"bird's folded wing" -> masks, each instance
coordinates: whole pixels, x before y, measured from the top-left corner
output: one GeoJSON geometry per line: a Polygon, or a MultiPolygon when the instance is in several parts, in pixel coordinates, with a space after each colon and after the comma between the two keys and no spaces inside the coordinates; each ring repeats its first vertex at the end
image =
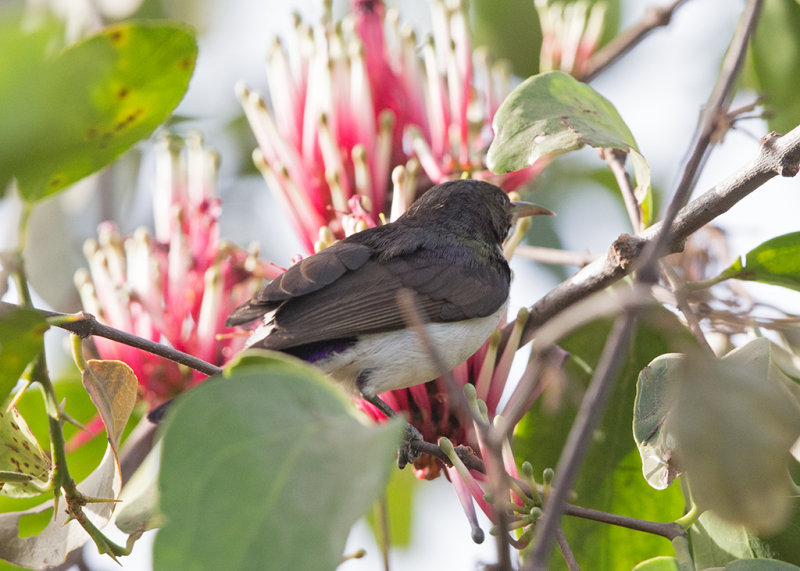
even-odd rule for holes
{"type": "Polygon", "coordinates": [[[406,326],[397,302],[397,292],[405,287],[415,293],[418,308],[425,320],[433,322],[447,322],[491,315],[505,302],[508,294],[508,269],[504,266],[480,269],[450,264],[442,260],[409,255],[382,262],[369,260],[356,271],[343,273],[339,278],[313,291],[313,295],[301,296],[288,300],[279,307],[274,316],[275,328],[258,346],[273,349],[283,349],[314,342],[352,337],[362,334],[396,330],[406,326]]]}
{"type": "Polygon", "coordinates": [[[232,312],[225,323],[229,327],[246,323],[254,320],[273,310],[283,301],[317,291],[341,277],[345,272],[358,269],[372,256],[372,249],[361,244],[350,242],[338,242],[329,248],[301,261],[287,269],[284,273],[261,288],[252,298],[232,312]]]}

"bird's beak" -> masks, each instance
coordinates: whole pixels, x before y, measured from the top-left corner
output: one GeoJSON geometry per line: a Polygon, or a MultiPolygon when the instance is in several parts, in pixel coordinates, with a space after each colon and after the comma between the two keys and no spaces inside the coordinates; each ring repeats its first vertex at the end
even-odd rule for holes
{"type": "Polygon", "coordinates": [[[520,201],[513,201],[511,204],[511,210],[513,219],[516,220],[520,218],[536,215],[545,215],[554,216],[555,213],[538,205],[532,203],[520,201]]]}

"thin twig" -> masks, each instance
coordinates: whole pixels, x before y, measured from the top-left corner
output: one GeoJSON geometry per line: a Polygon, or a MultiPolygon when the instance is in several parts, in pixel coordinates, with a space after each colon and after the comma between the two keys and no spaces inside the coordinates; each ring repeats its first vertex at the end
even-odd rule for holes
{"type": "MultiPolygon", "coordinates": [[[[122,331],[101,323],[92,315],[87,313],[67,314],[39,309],[35,309],[46,318],[51,318],[51,325],[71,332],[85,339],[93,335],[109,339],[168,359],[210,376],[221,373],[223,369],[203,360],[165,345],[122,331]]],[[[14,304],[0,301],[0,311],[19,307],[14,304]]]]}
{"type": "Polygon", "coordinates": [[[405,322],[413,331],[424,347],[428,357],[432,360],[435,367],[439,372],[440,376],[444,378],[449,390],[450,396],[462,413],[473,420],[479,427],[486,428],[485,423],[470,407],[461,387],[455,380],[451,371],[444,362],[440,352],[427,330],[424,322],[418,309],[414,293],[409,289],[400,289],[397,294],[397,301],[405,322]]]}
{"type": "Polygon", "coordinates": [[[461,387],[454,379],[450,370],[445,364],[434,342],[428,333],[420,313],[417,309],[415,297],[411,290],[401,289],[397,295],[398,304],[403,314],[404,321],[410,326],[425,347],[427,353],[445,380],[452,399],[456,402],[457,406],[466,417],[472,419],[484,442],[489,462],[488,474],[494,498],[495,525],[498,531],[496,535],[498,558],[497,569],[511,571],[510,546],[508,539],[508,512],[506,503],[508,502],[508,476],[503,468],[502,453],[502,441],[494,437],[491,429],[469,405],[461,387]]]}
{"type": "Polygon", "coordinates": [[[698,174],[707,156],[707,152],[718,127],[720,114],[727,114],[727,102],[731,96],[733,87],[743,65],[749,39],[755,27],[764,0],[748,0],[733,36],[714,87],[704,107],[683,166],[681,177],[673,193],[672,203],[664,218],[671,223],[680,207],[685,205],[698,174]]]}
{"type": "Polygon", "coordinates": [[[660,266],[662,275],[669,286],[675,298],[675,305],[685,317],[687,325],[697,341],[699,346],[713,356],[714,352],[707,339],[701,327],[697,316],[690,305],[685,292],[684,285],[672,266],[665,260],[661,260],[660,266]]]}
{"type": "Polygon", "coordinates": [[[556,541],[559,547],[569,571],[579,571],[580,568],[574,555],[568,543],[562,528],[560,526],[556,531],[556,541]]]}
{"type": "Polygon", "coordinates": [[[590,263],[599,257],[595,254],[589,253],[568,251],[559,249],[525,245],[520,245],[514,250],[515,255],[520,256],[542,263],[556,265],[572,265],[582,267],[590,263]]]}
{"type": "Polygon", "coordinates": [[[643,228],[642,211],[635,194],[634,188],[629,175],[624,166],[627,155],[623,150],[611,148],[604,148],[599,152],[608,165],[617,182],[634,232],[639,233],[643,228]]]}
{"type": "Polygon", "coordinates": [[[564,515],[595,521],[661,536],[670,540],[680,536],[686,536],[686,530],[682,528],[677,524],[673,522],[666,523],[649,521],[578,506],[570,504],[566,504],[564,508],[564,515]]]}
{"type": "Polygon", "coordinates": [[[675,0],[672,4],[665,6],[655,6],[648,8],[643,18],[634,26],[618,35],[601,49],[596,52],[588,61],[585,71],[581,78],[582,81],[589,82],[600,73],[643,40],[649,33],[658,28],[668,25],[675,10],[687,0],[675,0]]]}
{"type": "Polygon", "coordinates": [[[623,361],[622,357],[627,350],[636,322],[637,308],[627,310],[617,319],[605,345],[595,372],[580,406],[576,419],[570,431],[555,470],[555,479],[552,491],[545,500],[542,517],[537,523],[536,537],[531,557],[526,563],[524,569],[531,570],[545,569],[554,535],[559,526],[560,519],[568,492],[574,481],[589,445],[591,436],[603,411],[615,379],[623,361]]]}
{"type": "Polygon", "coordinates": [[[672,225],[682,207],[687,203],[697,177],[707,157],[712,141],[718,128],[720,114],[726,114],[726,104],[732,92],[732,87],[742,68],[749,38],[755,27],[763,0],[749,0],[746,5],[735,31],[722,65],[717,81],[702,112],[678,183],[672,194],[672,198],[663,219],[662,228],[654,240],[650,242],[642,256],[643,260],[639,278],[647,282],[654,283],[657,278],[656,260],[660,257],[672,241],[672,225]]]}

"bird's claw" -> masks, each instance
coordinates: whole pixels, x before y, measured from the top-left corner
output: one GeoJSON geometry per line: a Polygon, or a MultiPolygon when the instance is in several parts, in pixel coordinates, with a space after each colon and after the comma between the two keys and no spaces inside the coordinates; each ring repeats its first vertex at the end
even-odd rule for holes
{"type": "Polygon", "coordinates": [[[407,424],[405,430],[401,447],[398,451],[398,455],[397,464],[399,469],[403,469],[408,464],[412,464],[420,454],[415,444],[424,440],[419,430],[410,424],[407,424]]]}

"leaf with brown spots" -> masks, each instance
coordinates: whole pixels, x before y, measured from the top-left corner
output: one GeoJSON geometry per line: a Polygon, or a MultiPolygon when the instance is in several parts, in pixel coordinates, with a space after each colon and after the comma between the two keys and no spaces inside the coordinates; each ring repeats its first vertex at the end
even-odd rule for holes
{"type": "Polygon", "coordinates": [[[14,141],[13,145],[0,145],[0,183],[9,176],[16,176],[21,197],[29,201],[40,200],[108,165],[166,120],[185,94],[194,69],[198,49],[193,34],[187,26],[174,22],[159,21],[116,24],[80,41],[53,57],[47,55],[45,38],[37,42],[28,39],[17,23],[0,25],[0,49],[7,44],[12,53],[23,52],[14,56],[9,63],[0,66],[0,140],[14,141]],[[30,66],[36,73],[26,72],[30,66]]]}

